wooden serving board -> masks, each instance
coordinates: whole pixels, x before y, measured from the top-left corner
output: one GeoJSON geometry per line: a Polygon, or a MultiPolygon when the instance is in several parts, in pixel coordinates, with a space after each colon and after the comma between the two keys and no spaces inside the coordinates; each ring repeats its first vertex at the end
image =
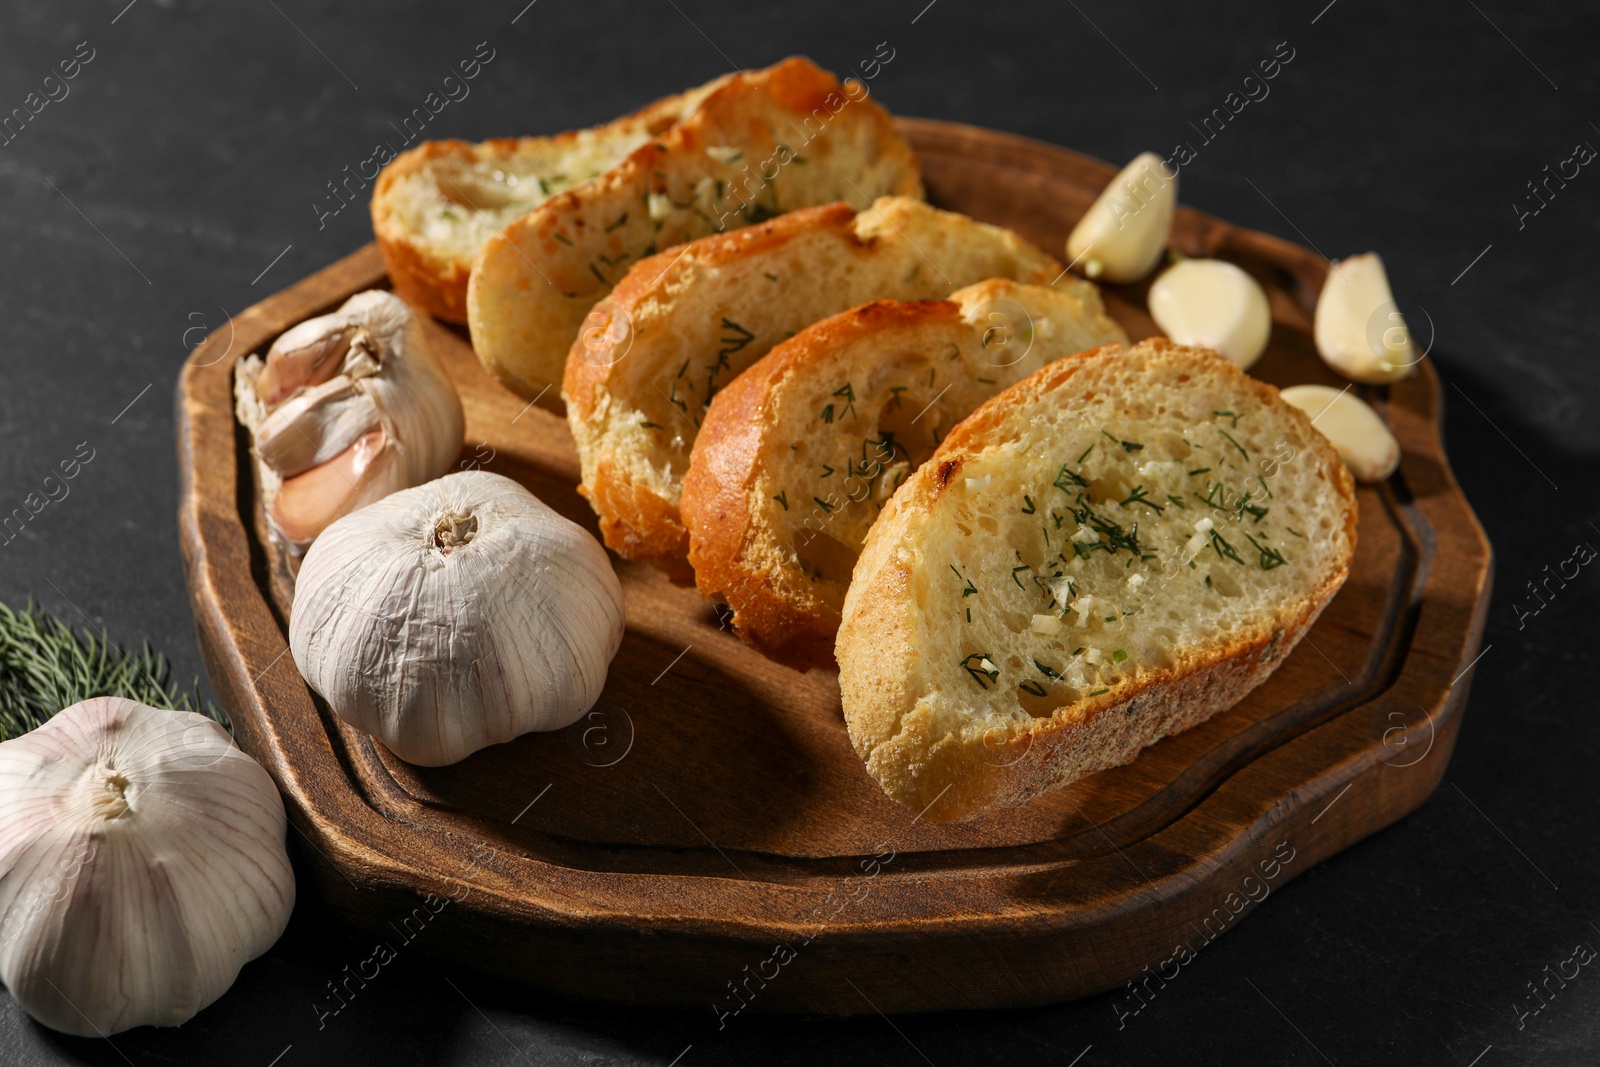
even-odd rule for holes
{"type": "MultiPolygon", "coordinates": [[[[526,736],[445,768],[413,768],[337,720],[300,679],[285,642],[293,576],[263,535],[247,438],[232,414],[232,364],[297,322],[387,280],[371,245],[246,311],[192,354],[179,386],[182,545],[206,667],[244,745],[278,780],[318,888],[338,914],[378,939],[577,997],[711,1008],[724,1021],[740,1010],[897,1011],[1027,1005],[1079,996],[1177,966],[1299,873],[1416,808],[1438,784],[1451,754],[1485,618],[1492,553],[1441,451],[1439,382],[1431,365],[1391,388],[1360,390],[1388,419],[1405,452],[1400,471],[1382,486],[1361,487],[1359,545],[1351,579],[1280,670],[1235,708],[1147,750],[1135,761],[1018,808],[962,825],[931,825],[887,800],[849,747],[833,672],[793,673],[746,649],[697,595],[647,567],[619,562],[629,626],[600,705],[568,731],[526,736]]],[[[1053,252],[1115,169],[1055,147],[974,128],[907,119],[933,203],[1014,228],[1053,252]]],[[[575,491],[579,466],[563,418],[504,391],[479,367],[461,330],[428,327],[461,393],[468,423],[462,463],[514,476],[562,513],[595,530],[591,510],[575,491]]],[[[1271,349],[1252,372],[1277,385],[1337,381],[1314,354],[1309,320],[1327,265],[1315,253],[1180,209],[1172,242],[1183,254],[1231,259],[1267,286],[1275,322],[1271,349]]],[[[1106,289],[1109,306],[1135,339],[1155,333],[1140,286],[1106,289]]]]}

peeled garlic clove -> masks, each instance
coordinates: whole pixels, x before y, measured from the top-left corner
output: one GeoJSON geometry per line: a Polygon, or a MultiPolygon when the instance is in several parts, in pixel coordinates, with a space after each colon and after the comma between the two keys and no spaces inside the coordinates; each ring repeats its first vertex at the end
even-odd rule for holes
{"type": "Polygon", "coordinates": [[[387,440],[382,430],[376,430],[362,436],[336,457],[281,483],[268,513],[276,528],[292,541],[311,541],[336,519],[350,511],[349,502],[359,495],[386,448],[387,440]]]}
{"type": "Polygon", "coordinates": [[[1134,159],[1115,177],[1076,225],[1067,240],[1066,255],[1086,277],[1120,283],[1139,281],[1153,270],[1168,244],[1176,203],[1177,175],[1168,171],[1159,156],[1147,151],[1134,159]]]}
{"type": "Polygon", "coordinates": [[[1152,285],[1148,297],[1149,314],[1170,339],[1180,344],[1201,346],[1217,351],[1242,369],[1249,369],[1266,349],[1271,330],[1270,306],[1265,292],[1252,276],[1232,263],[1213,259],[1186,259],[1164,272],[1152,285]]]}
{"type": "Polygon", "coordinates": [[[1384,480],[1398,467],[1401,453],[1398,442],[1378,414],[1364,401],[1349,392],[1319,385],[1300,385],[1281,390],[1281,398],[1311,416],[1313,426],[1326,437],[1357,481],[1372,483],[1384,480]]]}
{"type": "Polygon", "coordinates": [[[282,801],[270,776],[215,723],[192,712],[158,710],[122,698],[96,698],[71,706],[29,733],[0,745],[0,979],[27,1012],[46,1026],[72,1035],[105,1037],[138,1025],[179,1025],[225,993],[244,963],[269,948],[283,932],[295,898],[295,880],[285,848],[286,822],[282,801]]]}
{"type": "Polygon", "coordinates": [[[256,388],[263,401],[270,406],[280,403],[301,389],[325,383],[338,373],[357,329],[353,323],[343,322],[341,316],[323,316],[300,324],[285,333],[270,348],[256,388]]]}
{"type": "Polygon", "coordinates": [[[1374,252],[1331,263],[1315,310],[1314,339],[1319,353],[1332,369],[1354,381],[1366,384],[1388,384],[1407,377],[1420,358],[1416,355],[1404,317],[1397,309],[1381,258],[1374,252]]]}
{"type": "Polygon", "coordinates": [[[337,311],[297,325],[278,339],[265,361],[252,355],[241,362],[236,383],[237,413],[254,437],[263,497],[272,536],[290,552],[298,555],[332,521],[397,490],[417,485],[446,472],[460,455],[465,423],[456,390],[430,349],[420,323],[402,300],[385,291],[373,290],[351,296],[337,311]],[[341,347],[343,354],[331,378],[326,364],[303,354],[341,347]],[[283,397],[275,406],[262,401],[263,394],[283,397]],[[339,492],[340,481],[352,488],[348,493],[339,492]],[[316,371],[295,378],[308,367],[316,371]]]}
{"type": "Polygon", "coordinates": [[[583,528],[554,512],[514,480],[486,472],[469,470],[394,494],[334,522],[313,543],[298,574],[290,624],[290,649],[304,678],[342,720],[373,735],[404,761],[425,766],[445,765],[529,731],[561,729],[580,718],[598,699],[624,631],[623,592],[604,550],[583,528]]]}

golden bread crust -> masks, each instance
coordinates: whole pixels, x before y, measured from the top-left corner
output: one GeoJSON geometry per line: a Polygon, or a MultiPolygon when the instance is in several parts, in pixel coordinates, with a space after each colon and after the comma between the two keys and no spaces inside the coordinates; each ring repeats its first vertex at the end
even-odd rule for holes
{"type": "MultiPolygon", "coordinates": [[[[992,808],[1017,804],[1099,770],[1127,762],[1161,737],[1189,728],[1233,704],[1267,677],[1306,632],[1347,577],[1355,543],[1357,519],[1353,479],[1303,413],[1280,400],[1275,389],[1244,375],[1220,356],[1158,339],[1127,349],[1114,345],[1055,361],[990,400],[953,430],[933,457],[902,487],[870,531],[850,585],[836,646],[844,711],[854,747],[891,798],[935,821],[962,821],[992,808]],[[1152,664],[1038,717],[984,719],[984,707],[995,706],[1006,669],[1004,648],[983,661],[999,668],[997,683],[944,692],[937,687],[963,649],[931,645],[916,594],[928,569],[940,565],[940,547],[927,543],[941,508],[953,507],[969,476],[1019,437],[1018,426],[1028,418],[1106,389],[1107,373],[1131,360],[1169,372],[1169,380],[1234,396],[1236,409],[1262,413],[1306,462],[1285,470],[1327,509],[1327,527],[1316,547],[1317,570],[1300,577],[1282,601],[1212,640],[1173,650],[1170,664],[1152,664]]],[[[1003,574],[964,572],[981,590],[1003,574]]],[[[994,552],[1002,571],[1010,561],[994,552]]]]}
{"type": "Polygon", "coordinates": [[[843,199],[864,208],[879,194],[922,195],[917,158],[884,109],[867,97],[859,81],[845,85],[807,60],[796,56],[764,70],[736,75],[705,96],[693,111],[594,180],[555,195],[484,243],[468,284],[468,321],[478,358],[506,385],[529,399],[561,381],[569,350],[591,309],[643,257],[720,230],[735,229],[769,215],[843,199]]]}
{"type": "Polygon", "coordinates": [[[637,263],[608,298],[596,304],[567,358],[563,381],[568,417],[588,486],[604,463],[615,478],[635,482],[630,494],[612,494],[625,505],[647,493],[664,506],[602,513],[613,533],[606,544],[629,558],[680,566],[684,556],[633,555],[637,546],[685,543],[679,508],[682,476],[691,464],[693,446],[713,397],[765,354],[819,320],[877,298],[914,301],[946,298],[952,289],[995,277],[1043,285],[1062,274],[1058,262],[1013,233],[903,197],[884,197],[857,214],[847,203],[804,209],[730,233],[707,237],[637,263]]]}
{"type": "Polygon", "coordinates": [[[465,171],[477,165],[504,165],[520,160],[548,161],[553,166],[585,142],[616,140],[620,145],[659,133],[677,121],[703,94],[732,76],[724,76],[696,89],[665,97],[627,115],[588,130],[564,132],[548,136],[495,138],[475,143],[457,139],[426,140],[396,156],[383,167],[375,182],[370,207],[375,238],[396,292],[415,307],[443,320],[463,324],[467,323],[467,288],[476,249],[469,254],[437,244],[407,222],[400,189],[410,180],[423,177],[432,169],[465,171]]]}
{"type": "Polygon", "coordinates": [[[866,531],[901,477],[932,454],[939,436],[991,396],[1050,360],[1127,336],[1107,314],[1092,284],[1075,279],[1050,287],[994,278],[935,301],[875,301],[819,321],[776,347],[715,396],[697,436],[679,507],[690,538],[690,559],[701,594],[729,604],[737,634],[771,658],[799,669],[830,666],[849,573],[866,531]]]}

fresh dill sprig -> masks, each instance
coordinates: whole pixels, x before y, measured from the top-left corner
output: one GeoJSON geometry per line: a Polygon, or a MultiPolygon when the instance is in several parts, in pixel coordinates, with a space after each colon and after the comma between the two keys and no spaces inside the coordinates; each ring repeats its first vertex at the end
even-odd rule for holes
{"type": "Polygon", "coordinates": [[[1235,549],[1221,535],[1214,527],[1210,532],[1211,547],[1217,552],[1219,559],[1226,558],[1242,564],[1244,562],[1235,549]]]}
{"type": "Polygon", "coordinates": [[[754,335],[739,324],[725,317],[721,317],[721,324],[724,334],[720,339],[723,347],[719,352],[719,357],[724,357],[739,352],[753,340],[754,335]]]}
{"type": "Polygon", "coordinates": [[[1262,570],[1270,570],[1286,564],[1286,559],[1280,551],[1259,542],[1247,532],[1244,537],[1259,551],[1259,564],[1262,570]]]}
{"type": "Polygon", "coordinates": [[[1241,455],[1249,463],[1249,453],[1226,431],[1219,428],[1219,432],[1241,455]]]}
{"type": "Polygon", "coordinates": [[[971,595],[975,595],[978,591],[976,587],[968,577],[962,574],[955,565],[950,565],[950,569],[965,584],[960,594],[964,598],[971,595]]]}
{"type": "Polygon", "coordinates": [[[1081,475],[1068,469],[1067,464],[1062,464],[1052,484],[1056,488],[1071,494],[1073,486],[1088,487],[1090,482],[1081,475]]]}
{"type": "Polygon", "coordinates": [[[1125,454],[1144,449],[1144,444],[1119,439],[1104,430],[1100,430],[1101,434],[1109,440],[1116,444],[1120,445],[1125,454]]]}
{"type": "Polygon", "coordinates": [[[88,631],[78,632],[30,603],[22,612],[0,603],[0,742],[35,729],[64,708],[97,696],[120,696],[159,708],[200,712],[228,727],[227,715],[219,708],[201,698],[198,678],[189,692],[168,683],[169,668],[166,659],[145,643],[137,653],[126,653],[103,635],[88,631]]]}
{"type": "Polygon", "coordinates": [[[1143,504],[1158,513],[1164,510],[1164,506],[1156,504],[1146,498],[1147,489],[1141,484],[1135,488],[1127,498],[1121,501],[1122,506],[1131,506],[1135,504],[1143,504]]]}
{"type": "Polygon", "coordinates": [[[994,667],[986,652],[969,654],[960,664],[979,685],[981,689],[987,689],[998,680],[999,670],[994,667]]]}

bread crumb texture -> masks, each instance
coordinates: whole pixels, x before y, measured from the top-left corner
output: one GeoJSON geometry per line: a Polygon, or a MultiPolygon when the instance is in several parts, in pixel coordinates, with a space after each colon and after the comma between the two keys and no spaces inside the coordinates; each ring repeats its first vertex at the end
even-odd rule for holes
{"type": "Polygon", "coordinates": [[[466,287],[472,264],[486,240],[556,195],[599,177],[694,109],[708,95],[732,76],[724,76],[697,88],[658,101],[637,112],[596,128],[538,137],[500,138],[476,144],[458,140],[427,141],[397,156],[380,174],[372,201],[374,231],[397,290],[413,304],[438,317],[455,322],[466,322],[466,287]]]}
{"type": "Polygon", "coordinates": [[[890,797],[937,820],[961,819],[1061,787],[1091,772],[1129,761],[1145,746],[1234,704],[1281,662],[1345,579],[1354,549],[1356,510],[1350,475],[1301,412],[1215,354],[1155,339],[1129,349],[1114,345],[1051,363],[988,402],[953,430],[930,460],[906,481],[869,533],[847,594],[837,646],[844,706],[853,744],[890,797]]]}
{"type": "Polygon", "coordinates": [[[1093,284],[1072,278],[1052,287],[992,279],[958,291],[945,301],[870,303],[818,322],[778,346],[713,402],[699,437],[684,488],[683,513],[691,533],[691,559],[702,594],[727,601],[740,636],[772,657],[798,667],[833,665],[833,641],[851,574],[867,532],[900,484],[931,455],[952,427],[990,397],[1054,359],[1127,338],[1106,314],[1093,284]]]}
{"type": "Polygon", "coordinates": [[[922,196],[919,166],[908,141],[894,129],[890,116],[855,82],[844,84],[806,59],[792,58],[769,68],[733,77],[708,94],[691,112],[598,177],[552,197],[487,240],[472,268],[467,291],[467,318],[476,355],[503,383],[530,400],[561,384],[570,348],[580,339],[591,310],[643,259],[698,238],[727,233],[803,207],[846,201],[859,210],[881,195],[922,196]]]}
{"type": "Polygon", "coordinates": [[[682,480],[711,400],[768,352],[818,320],[875,299],[909,301],[942,298],[957,288],[1000,276],[1043,286],[1061,274],[1060,264],[1012,232],[930,207],[917,199],[885,196],[858,214],[844,203],[799,211],[733,233],[711,236],[637,265],[598,311],[631,325],[614,340],[593,348],[580,338],[566,367],[564,398],[582,466],[584,492],[596,506],[607,546],[634,560],[685,560],[689,537],[678,516],[682,480]]]}

